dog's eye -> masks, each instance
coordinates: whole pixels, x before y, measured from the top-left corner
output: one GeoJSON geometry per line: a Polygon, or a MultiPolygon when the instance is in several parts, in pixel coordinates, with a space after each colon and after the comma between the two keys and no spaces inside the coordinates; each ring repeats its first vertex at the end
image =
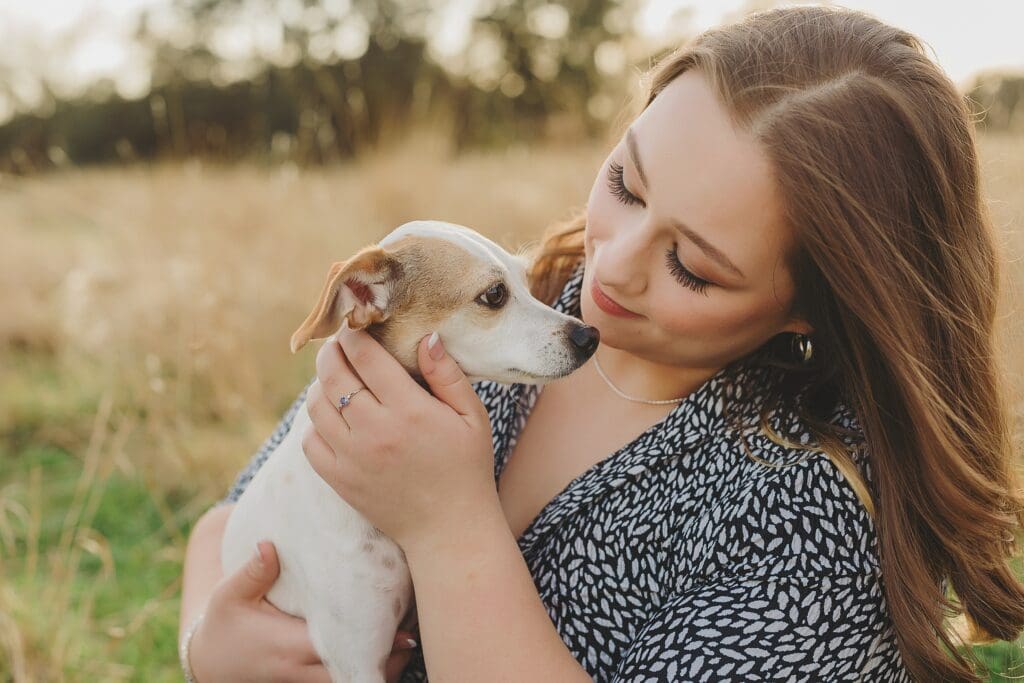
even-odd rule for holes
{"type": "Polygon", "coordinates": [[[499,308],[504,304],[507,298],[507,289],[503,283],[497,283],[484,292],[478,297],[478,301],[492,308],[499,308]]]}

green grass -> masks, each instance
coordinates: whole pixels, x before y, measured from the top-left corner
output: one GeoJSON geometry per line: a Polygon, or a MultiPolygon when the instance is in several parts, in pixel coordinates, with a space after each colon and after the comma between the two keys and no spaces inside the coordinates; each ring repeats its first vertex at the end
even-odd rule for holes
{"type": "Polygon", "coordinates": [[[15,353],[7,355],[0,390],[5,399],[0,446],[0,567],[0,613],[10,614],[11,621],[0,620],[0,639],[20,643],[17,661],[9,660],[8,648],[0,647],[0,681],[17,680],[17,674],[29,680],[106,681],[179,681],[175,650],[183,541],[196,514],[183,494],[161,493],[136,470],[120,471],[108,455],[124,445],[107,404],[105,409],[101,381],[88,382],[83,368],[65,374],[48,354],[15,353]]]}
{"type": "Polygon", "coordinates": [[[993,683],[1001,683],[1020,680],[1024,675],[1024,654],[1022,650],[1024,643],[1020,641],[1014,643],[1001,642],[996,644],[975,647],[975,652],[984,665],[992,672],[988,680],[993,683]]]}
{"type": "MultiPolygon", "coordinates": [[[[1024,635],[1014,643],[1010,643],[1002,641],[991,644],[975,646],[974,651],[978,658],[988,670],[992,672],[988,680],[993,683],[1007,683],[1011,681],[1015,682],[1024,679],[1024,635]]],[[[1017,576],[1024,580],[1024,558],[1017,557],[1010,561],[1017,576]]]]}
{"type": "MultiPolygon", "coordinates": [[[[45,359],[21,358],[14,378],[9,373],[0,388],[7,389],[22,383],[44,387],[41,391],[17,394],[10,407],[19,414],[18,427],[0,445],[0,501],[6,514],[0,521],[14,545],[2,544],[2,568],[15,597],[0,601],[11,613],[28,656],[29,680],[63,679],[70,681],[180,681],[175,651],[182,549],[195,513],[196,499],[185,494],[160,493],[140,476],[97,467],[96,426],[90,434],[85,417],[94,418],[104,410],[96,393],[81,389],[77,394],[62,384],[68,377],[47,371],[45,359]],[[85,444],[83,457],[46,440],[74,440],[75,434],[85,444]],[[26,520],[11,512],[17,508],[29,512],[26,520]],[[67,431],[53,430],[56,421],[67,431]]],[[[978,657],[993,672],[990,681],[1010,681],[1024,672],[1021,644],[999,643],[975,648],[978,657]]],[[[13,663],[0,659],[0,680],[9,681],[13,663]]]]}
{"type": "MultiPolygon", "coordinates": [[[[4,568],[18,601],[12,608],[23,639],[41,656],[34,661],[59,664],[66,680],[180,681],[175,654],[181,563],[174,536],[185,536],[189,529],[184,519],[170,534],[160,507],[177,505],[175,500],[156,502],[143,481],[114,473],[94,484],[81,508],[84,517],[75,520],[76,489],[87,474],[80,459],[62,449],[43,445],[29,447],[18,453],[0,451],[0,460],[14,465],[5,468],[0,484],[6,503],[23,506],[36,514],[37,529],[18,535],[4,568]]],[[[42,679],[60,673],[36,671],[35,676],[42,679]]]]}

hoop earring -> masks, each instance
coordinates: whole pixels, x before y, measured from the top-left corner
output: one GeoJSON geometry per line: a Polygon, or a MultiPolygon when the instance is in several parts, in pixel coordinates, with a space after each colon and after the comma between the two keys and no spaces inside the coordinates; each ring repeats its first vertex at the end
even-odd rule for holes
{"type": "Polygon", "coordinates": [[[813,356],[813,345],[810,337],[802,334],[796,334],[792,337],[791,346],[791,353],[796,362],[804,366],[809,365],[813,356]]]}

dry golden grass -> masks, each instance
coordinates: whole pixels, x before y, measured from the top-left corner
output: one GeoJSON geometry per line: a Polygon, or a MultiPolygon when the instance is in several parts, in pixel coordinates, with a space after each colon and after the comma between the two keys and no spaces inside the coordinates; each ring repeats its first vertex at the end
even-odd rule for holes
{"type": "MultiPolygon", "coordinates": [[[[47,509],[46,490],[54,485],[40,468],[0,491],[0,577],[13,554],[22,578],[42,572],[43,580],[0,584],[0,674],[5,661],[15,680],[138,680],[137,670],[118,662],[118,643],[138,633],[155,614],[172,624],[179,579],[165,580],[123,618],[94,619],[90,589],[76,584],[85,557],[97,564],[99,581],[117,574],[110,541],[92,528],[98,502],[112,473],[142,480],[162,519],[156,560],[180,567],[185,544],[183,529],[219,496],[312,372],[313,351],[289,355],[288,338],[315,300],[329,265],[409,219],[433,218],[471,225],[513,249],[539,236],[543,227],[583,204],[605,150],[598,147],[527,149],[454,158],[444,144],[426,136],[343,167],[308,171],[285,167],[217,167],[195,163],[74,171],[28,179],[0,178],[0,354],[1,434],[10,435],[7,457],[34,442],[57,445],[80,457],[82,467],[67,509],[47,509]],[[59,521],[56,548],[40,549],[40,530],[51,517],[59,521]],[[92,638],[110,657],[98,662],[78,644],[92,638]]],[[[984,137],[982,147],[986,188],[1008,258],[1002,325],[1004,354],[1010,383],[1019,398],[1024,382],[1024,320],[1019,303],[1024,295],[1024,137],[984,137]]],[[[170,661],[167,680],[174,680],[172,644],[163,642],[160,656],[170,661]]]]}
{"type": "Polygon", "coordinates": [[[1005,260],[1000,319],[1000,334],[1001,348],[1016,411],[1018,434],[1024,431],[1024,337],[1024,135],[988,135],[980,139],[980,149],[985,192],[996,231],[1000,236],[1005,260]]]}
{"type": "MultiPolygon", "coordinates": [[[[36,178],[0,180],[0,213],[4,245],[0,253],[0,394],[5,396],[0,432],[8,436],[0,461],[36,444],[53,444],[79,457],[82,467],[65,510],[52,506],[53,474],[38,466],[5,488],[0,477],[0,577],[8,566],[19,584],[0,583],[0,681],[8,667],[17,680],[139,680],[139,671],[117,662],[124,647],[146,627],[147,618],[170,623],[177,608],[178,577],[151,585],[151,594],[110,618],[94,617],[93,588],[80,585],[87,575],[95,586],[118,586],[113,559],[118,539],[105,538],[94,529],[100,498],[110,499],[112,475],[141,481],[159,512],[159,561],[180,569],[186,540],[183,531],[225,488],[313,371],[313,351],[290,355],[288,339],[314,303],[330,265],[412,218],[435,218],[472,225],[512,248],[538,236],[544,226],[585,201],[602,152],[595,148],[521,150],[453,158],[445,144],[423,137],[344,167],[309,172],[289,167],[218,167],[196,163],[73,171],[36,178]],[[42,548],[40,528],[54,523],[58,529],[53,547],[42,548]],[[100,569],[83,573],[82,562],[91,562],[100,569]]],[[[157,648],[174,681],[173,638],[131,646],[157,648]]]]}
{"type": "Polygon", "coordinates": [[[472,225],[511,248],[538,236],[543,226],[585,201],[601,155],[597,149],[525,150],[452,159],[444,145],[424,138],[350,166],[318,171],[249,167],[219,168],[194,164],[84,171],[0,183],[0,215],[7,224],[0,261],[0,295],[5,316],[0,317],[0,347],[48,351],[60,369],[110,393],[117,407],[134,406],[150,438],[145,452],[131,452],[122,465],[148,468],[157,482],[178,482],[204,472],[204,493],[215,496],[312,369],[312,351],[293,358],[288,351],[288,338],[314,304],[330,265],[409,219],[434,218],[472,225]]]}

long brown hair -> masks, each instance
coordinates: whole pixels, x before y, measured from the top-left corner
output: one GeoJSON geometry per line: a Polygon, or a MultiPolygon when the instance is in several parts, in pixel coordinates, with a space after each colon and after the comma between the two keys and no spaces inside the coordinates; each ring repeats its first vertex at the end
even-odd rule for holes
{"type": "MultiPolygon", "coordinates": [[[[1024,524],[1024,504],[1014,471],[1008,402],[996,356],[995,319],[1001,272],[996,238],[982,198],[974,132],[967,104],[948,77],[927,57],[917,37],[860,12],[824,7],[792,7],[753,14],[738,23],[710,30],[660,60],[644,77],[646,107],[676,75],[699,68],[736,124],[753,135],[770,159],[795,243],[787,259],[797,285],[796,308],[811,325],[816,363],[788,387],[803,386],[809,398],[796,407],[801,419],[813,429],[821,449],[840,467],[876,521],[886,599],[904,661],[915,678],[931,681],[979,681],[970,661],[956,647],[967,645],[945,618],[965,614],[976,639],[1014,640],[1024,625],[1024,588],[1009,569],[1008,559],[1019,551],[1015,534],[1024,524]],[[856,410],[873,475],[869,492],[843,450],[843,434],[825,418],[839,396],[856,410]],[[958,602],[941,591],[943,579],[953,586],[958,602]]],[[[530,275],[534,294],[551,302],[583,255],[584,213],[548,231],[535,256],[530,275]]]]}

